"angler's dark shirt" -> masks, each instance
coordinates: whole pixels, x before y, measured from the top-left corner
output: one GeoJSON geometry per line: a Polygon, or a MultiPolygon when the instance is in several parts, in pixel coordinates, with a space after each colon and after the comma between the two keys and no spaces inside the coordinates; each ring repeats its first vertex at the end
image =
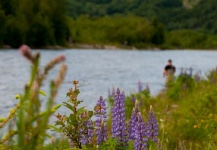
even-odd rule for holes
{"type": "Polygon", "coordinates": [[[175,73],[176,69],[175,66],[171,65],[167,65],[166,67],[165,65],[165,69],[167,73],[175,73]]]}

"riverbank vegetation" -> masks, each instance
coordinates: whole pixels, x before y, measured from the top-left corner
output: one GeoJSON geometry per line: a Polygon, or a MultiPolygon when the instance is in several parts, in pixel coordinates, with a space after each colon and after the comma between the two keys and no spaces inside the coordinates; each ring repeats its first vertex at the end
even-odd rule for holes
{"type": "Polygon", "coordinates": [[[148,0],[144,1],[140,0],[129,1],[111,0],[105,0],[101,1],[95,0],[87,1],[79,0],[65,0],[61,1],[55,0],[37,0],[30,1],[22,0],[18,1],[12,0],[5,0],[0,2],[0,47],[11,48],[15,48],[24,43],[36,48],[51,48],[76,47],[81,48],[88,44],[90,48],[106,48],[106,45],[129,49],[151,49],[155,48],[160,49],[217,49],[217,27],[215,18],[217,17],[216,7],[217,5],[215,0],[196,0],[192,1],[186,0],[148,0]]]}
{"type": "Polygon", "coordinates": [[[87,110],[85,106],[81,107],[82,101],[77,98],[80,93],[78,81],[73,81],[72,87],[67,93],[68,101],[61,104],[54,105],[57,92],[64,78],[67,67],[64,63],[65,57],[61,55],[53,59],[42,69],[40,66],[40,53],[32,54],[28,46],[24,45],[20,48],[21,54],[28,59],[32,67],[31,69],[30,82],[24,86],[24,94],[19,94],[14,97],[18,100],[17,106],[10,111],[8,117],[0,118],[0,126],[1,132],[8,129],[8,133],[4,136],[0,136],[0,149],[42,149],[46,150],[51,149],[93,149],[106,150],[106,149],[119,150],[126,149],[131,150],[136,149],[140,150],[147,149],[151,150],[164,149],[170,150],[177,149],[183,150],[187,149],[204,150],[215,150],[217,146],[216,142],[217,138],[217,101],[216,103],[217,95],[217,70],[213,69],[205,76],[201,76],[200,72],[193,73],[193,68],[186,70],[182,69],[179,75],[166,84],[168,86],[155,96],[150,95],[151,88],[147,85],[144,89],[140,81],[138,85],[138,92],[127,96],[120,88],[113,89],[107,100],[100,96],[93,110],[87,110]],[[62,62],[57,78],[50,81],[50,91],[46,93],[42,91],[41,86],[46,83],[45,79],[47,75],[54,66],[62,62]],[[68,114],[62,114],[58,113],[58,107],[65,107],[69,110],[68,114]],[[42,96],[48,98],[46,106],[42,106],[41,99],[42,96]],[[50,122],[49,120],[54,115],[56,122],[50,122]],[[52,138],[51,133],[57,133],[52,138]],[[2,127],[7,126],[7,128],[2,127]]]}

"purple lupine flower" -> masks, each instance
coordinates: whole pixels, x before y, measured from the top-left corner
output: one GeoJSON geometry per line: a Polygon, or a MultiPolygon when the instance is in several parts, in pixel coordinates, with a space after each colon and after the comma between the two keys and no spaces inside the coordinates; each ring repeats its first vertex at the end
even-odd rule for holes
{"type": "Polygon", "coordinates": [[[156,142],[157,142],[158,130],[158,125],[154,112],[152,111],[152,107],[151,107],[149,116],[148,120],[147,129],[147,133],[148,139],[150,139],[156,142]]]}
{"type": "Polygon", "coordinates": [[[134,94],[132,94],[131,99],[132,103],[135,104],[136,98],[134,94]]]}
{"type": "Polygon", "coordinates": [[[146,90],[149,94],[150,92],[150,88],[148,83],[146,83],[146,90]]]}
{"type": "Polygon", "coordinates": [[[198,72],[195,76],[195,80],[198,82],[200,82],[201,78],[200,79],[200,74],[198,72]]]}
{"type": "Polygon", "coordinates": [[[137,114],[138,116],[139,111],[137,107],[133,108],[133,109],[129,123],[128,130],[128,137],[130,140],[134,140],[135,138],[135,133],[136,119],[137,114]]]}
{"type": "MultiPolygon", "coordinates": [[[[92,139],[93,135],[93,131],[92,127],[93,129],[93,124],[91,120],[89,119],[87,120],[83,120],[85,121],[81,122],[81,127],[79,131],[80,139],[80,143],[85,144],[91,143],[90,142],[92,139]]],[[[86,118],[88,116],[88,112],[87,110],[83,112],[80,116],[82,118],[86,118]]]]}
{"type": "Polygon", "coordinates": [[[189,70],[189,75],[191,78],[193,74],[193,70],[192,66],[189,70]]]}
{"type": "Polygon", "coordinates": [[[139,79],[138,86],[138,92],[140,93],[141,92],[143,87],[142,88],[142,84],[140,80],[139,79]]]}
{"type": "Polygon", "coordinates": [[[107,140],[108,138],[107,130],[106,121],[107,121],[106,118],[107,120],[106,111],[106,104],[101,95],[96,105],[95,113],[96,111],[97,115],[96,113],[97,120],[96,118],[96,125],[95,123],[96,127],[97,141],[97,143],[98,145],[103,142],[107,140]]]}
{"type": "Polygon", "coordinates": [[[103,119],[102,120],[100,124],[100,127],[98,128],[96,133],[97,135],[97,145],[98,145],[103,142],[107,141],[108,137],[106,126],[103,119]]]}
{"type": "Polygon", "coordinates": [[[144,123],[141,115],[140,112],[136,115],[135,133],[134,135],[135,135],[134,139],[135,137],[134,144],[134,150],[146,150],[148,138],[147,137],[146,128],[145,123],[144,123]]]}
{"type": "Polygon", "coordinates": [[[123,143],[127,143],[127,133],[126,124],[125,119],[126,121],[125,110],[125,98],[124,94],[121,94],[119,89],[118,87],[114,100],[114,105],[112,109],[112,136],[113,138],[117,138],[118,142],[123,143]]]}
{"type": "Polygon", "coordinates": [[[90,143],[92,141],[93,135],[93,130],[90,128],[93,128],[93,124],[91,120],[89,120],[84,123],[85,129],[81,129],[80,131],[81,137],[80,142],[85,145],[86,144],[90,143]]]}
{"type": "Polygon", "coordinates": [[[186,83],[184,83],[183,86],[183,90],[186,91],[187,87],[188,87],[186,83]]]}

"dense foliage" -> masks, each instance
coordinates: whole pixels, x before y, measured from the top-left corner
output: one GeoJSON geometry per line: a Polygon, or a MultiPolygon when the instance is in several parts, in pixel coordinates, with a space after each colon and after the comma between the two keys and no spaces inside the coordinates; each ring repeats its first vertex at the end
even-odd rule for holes
{"type": "Polygon", "coordinates": [[[67,6],[67,11],[69,16],[76,18],[80,16],[85,14],[91,17],[96,16],[104,16],[108,15],[110,16],[120,14],[125,16],[128,14],[133,14],[137,16],[142,16],[149,19],[156,17],[164,24],[167,29],[200,29],[205,30],[211,33],[217,33],[216,28],[217,30],[216,23],[217,23],[215,19],[212,19],[217,17],[217,2],[214,0],[106,0],[102,1],[96,0],[87,1],[83,0],[67,0],[68,5],[67,6]]]}
{"type": "Polygon", "coordinates": [[[0,27],[0,45],[4,44],[5,45],[9,45],[13,47],[17,47],[23,43],[25,43],[31,46],[37,47],[41,47],[49,45],[65,45],[66,41],[69,36],[69,32],[65,10],[65,1],[53,0],[34,0],[30,1],[26,0],[18,0],[20,1],[12,0],[2,0],[0,3],[0,22],[1,20],[0,27]]]}
{"type": "MultiPolygon", "coordinates": [[[[124,26],[129,29],[128,25],[132,21],[128,15],[139,16],[134,18],[135,19],[140,17],[144,18],[148,21],[153,20],[153,18],[157,18],[158,21],[163,24],[166,35],[165,39],[166,39],[160,47],[161,48],[177,48],[181,49],[183,48],[204,49],[217,48],[216,36],[217,32],[217,22],[215,18],[217,17],[217,2],[214,0],[132,0],[106,0],[102,1],[96,0],[87,1],[77,0],[67,0],[67,12],[69,16],[73,18],[77,18],[81,19],[80,16],[85,15],[89,16],[90,18],[108,16],[123,16],[130,20],[124,26]]],[[[151,42],[148,45],[148,47],[154,46],[159,48],[158,44],[151,42]]],[[[122,36],[128,36],[128,32],[130,34],[131,30],[126,30],[128,31],[122,32],[122,36]]],[[[146,43],[143,43],[141,47],[146,48],[146,43]]],[[[134,47],[140,48],[140,46],[134,43],[134,47]]],[[[138,26],[134,26],[135,29],[142,29],[138,26]]],[[[114,19],[112,21],[115,25],[117,21],[114,19]]],[[[96,28],[101,26],[102,24],[98,23],[96,28]]],[[[141,36],[136,34],[134,35],[139,38],[141,36]]],[[[162,32],[162,28],[159,32],[159,36],[162,32]]],[[[123,26],[116,25],[120,28],[123,26]]],[[[151,35],[146,34],[147,37],[151,35]]],[[[100,43],[101,41],[97,42],[100,43]]]]}
{"type": "Polygon", "coordinates": [[[115,17],[110,17],[96,18],[92,19],[86,16],[82,16],[77,19],[71,20],[70,25],[72,28],[70,29],[73,40],[76,43],[100,44],[106,44],[122,46],[135,46],[138,48],[142,48],[155,45],[155,46],[164,43],[165,39],[165,35],[163,26],[157,20],[149,21],[144,18],[134,16],[122,17],[119,16],[115,17]]]}
{"type": "Polygon", "coordinates": [[[174,49],[176,48],[181,49],[185,48],[200,49],[213,49],[217,48],[217,22],[215,18],[217,17],[217,1],[213,0],[126,0],[91,0],[87,1],[83,0],[34,0],[30,1],[26,0],[0,0],[0,47],[12,47],[16,48],[23,43],[27,44],[34,47],[45,47],[49,48],[50,46],[81,47],[85,44],[97,45],[96,48],[106,48],[102,45],[111,45],[126,48],[134,48],[145,49],[149,48],[174,49]]]}

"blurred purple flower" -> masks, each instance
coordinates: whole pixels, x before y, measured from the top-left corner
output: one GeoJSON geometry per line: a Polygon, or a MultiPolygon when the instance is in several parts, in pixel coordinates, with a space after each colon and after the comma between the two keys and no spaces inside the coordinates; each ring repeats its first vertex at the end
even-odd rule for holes
{"type": "Polygon", "coordinates": [[[114,105],[112,109],[112,136],[113,138],[117,138],[118,142],[127,144],[127,133],[126,124],[125,119],[126,121],[125,110],[125,95],[123,93],[121,94],[119,89],[118,87],[114,100],[114,105]]]}
{"type": "Polygon", "coordinates": [[[132,94],[131,99],[132,103],[135,104],[136,98],[134,94],[132,94]]]}
{"type": "Polygon", "coordinates": [[[100,126],[97,131],[96,133],[97,135],[97,145],[100,145],[100,143],[107,141],[108,137],[106,126],[104,122],[104,120],[102,120],[100,124],[100,126]]]}
{"type": "Polygon", "coordinates": [[[185,92],[187,88],[187,84],[185,82],[183,85],[183,89],[185,92]]]}
{"type": "Polygon", "coordinates": [[[150,139],[156,142],[157,142],[158,130],[158,125],[154,112],[153,113],[152,109],[150,109],[150,113],[149,115],[147,127],[147,132],[146,130],[147,134],[149,140],[150,139]]]}
{"type": "Polygon", "coordinates": [[[135,138],[135,133],[136,119],[139,112],[138,108],[137,107],[133,108],[133,109],[129,123],[128,130],[128,137],[130,140],[134,140],[135,138]]]}
{"type": "Polygon", "coordinates": [[[141,114],[138,109],[138,101],[136,101],[135,104],[135,106],[131,115],[131,118],[129,122],[129,126],[128,130],[129,140],[134,140],[134,149],[137,150],[145,150],[147,146],[148,136],[146,131],[146,126],[142,118],[141,114]]]}
{"type": "Polygon", "coordinates": [[[97,103],[95,109],[96,114],[97,112],[96,116],[97,120],[96,118],[96,125],[95,123],[96,129],[97,139],[97,143],[98,145],[103,142],[107,140],[108,139],[107,128],[106,121],[107,123],[106,108],[106,104],[102,97],[101,95],[97,103]]]}
{"type": "Polygon", "coordinates": [[[134,139],[135,137],[134,144],[134,150],[145,150],[147,146],[147,141],[148,141],[146,129],[145,123],[144,123],[141,115],[140,112],[136,115],[135,133],[135,135],[134,139]]]}
{"type": "Polygon", "coordinates": [[[140,93],[142,90],[143,89],[141,81],[139,79],[138,86],[138,92],[140,93]]]}
{"type": "Polygon", "coordinates": [[[198,72],[195,76],[195,80],[198,82],[200,82],[201,78],[199,73],[198,72]]]}
{"type": "Polygon", "coordinates": [[[81,137],[80,142],[85,145],[86,144],[90,143],[92,139],[93,135],[93,130],[90,128],[93,128],[93,124],[91,120],[89,120],[85,122],[84,125],[85,129],[81,129],[80,131],[81,137]]]}
{"type": "Polygon", "coordinates": [[[189,75],[191,78],[193,74],[193,70],[192,66],[189,70],[189,75]]]}

